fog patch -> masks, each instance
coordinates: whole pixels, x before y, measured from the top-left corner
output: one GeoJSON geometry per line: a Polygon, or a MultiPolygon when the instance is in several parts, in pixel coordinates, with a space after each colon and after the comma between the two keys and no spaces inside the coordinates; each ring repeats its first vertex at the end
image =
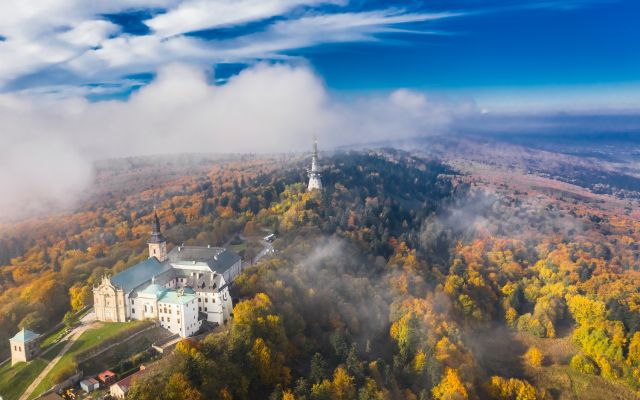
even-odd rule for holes
{"type": "Polygon", "coordinates": [[[4,122],[1,134],[5,154],[1,163],[0,186],[5,194],[1,204],[0,217],[26,215],[25,199],[29,200],[29,211],[73,204],[79,192],[86,190],[91,182],[95,160],[128,156],[180,153],[259,153],[301,151],[309,149],[312,136],[317,135],[324,150],[338,145],[445,132],[454,115],[471,112],[474,106],[432,100],[423,94],[402,89],[391,93],[345,100],[331,95],[319,77],[309,67],[278,64],[260,64],[242,71],[223,85],[212,85],[203,69],[174,64],[162,68],[153,82],[138,91],[125,101],[105,101],[93,103],[81,97],[61,99],[32,94],[0,94],[0,120],[4,122]]]}

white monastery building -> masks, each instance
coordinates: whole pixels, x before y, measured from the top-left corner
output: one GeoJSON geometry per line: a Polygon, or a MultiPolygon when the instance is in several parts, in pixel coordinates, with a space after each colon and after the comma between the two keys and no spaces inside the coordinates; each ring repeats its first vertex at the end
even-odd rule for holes
{"type": "Polygon", "coordinates": [[[182,337],[193,336],[200,328],[202,321],[210,321],[221,325],[229,319],[232,309],[232,302],[227,286],[241,273],[242,263],[240,256],[226,249],[217,247],[177,246],[167,253],[166,240],[161,232],[158,217],[155,213],[152,233],[148,242],[149,252],[148,259],[113,276],[104,276],[101,283],[93,289],[96,318],[100,321],[119,322],[149,319],[157,320],[164,328],[182,337]]]}

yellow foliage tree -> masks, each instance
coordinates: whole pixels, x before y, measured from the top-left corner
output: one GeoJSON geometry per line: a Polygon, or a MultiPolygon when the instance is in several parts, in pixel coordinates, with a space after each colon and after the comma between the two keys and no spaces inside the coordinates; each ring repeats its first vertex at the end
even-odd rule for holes
{"type": "Polygon", "coordinates": [[[497,376],[493,376],[491,379],[488,387],[491,398],[498,400],[537,400],[537,394],[535,388],[529,383],[523,380],[512,378],[508,379],[497,376]]]}
{"type": "Polygon", "coordinates": [[[165,387],[165,398],[169,400],[204,400],[203,395],[196,389],[192,387],[186,376],[181,373],[173,373],[170,377],[165,387]]]}
{"type": "Polygon", "coordinates": [[[529,349],[525,355],[525,358],[528,364],[534,367],[538,367],[542,366],[544,360],[544,356],[541,351],[537,347],[533,346],[529,348],[529,349]]]}
{"type": "Polygon", "coordinates": [[[87,286],[74,285],[69,289],[70,303],[72,310],[77,312],[87,306],[91,300],[91,292],[87,286]]]}
{"type": "Polygon", "coordinates": [[[443,377],[439,384],[432,389],[434,400],[468,400],[468,393],[459,376],[457,371],[451,368],[447,368],[443,377]]]}
{"type": "Polygon", "coordinates": [[[635,332],[630,342],[629,341],[627,360],[628,364],[635,366],[640,365],[640,332],[635,332]]]}
{"type": "Polygon", "coordinates": [[[334,399],[341,400],[347,400],[355,398],[356,391],[354,383],[354,378],[349,375],[344,368],[340,367],[334,371],[333,381],[332,383],[333,389],[334,399]]]}

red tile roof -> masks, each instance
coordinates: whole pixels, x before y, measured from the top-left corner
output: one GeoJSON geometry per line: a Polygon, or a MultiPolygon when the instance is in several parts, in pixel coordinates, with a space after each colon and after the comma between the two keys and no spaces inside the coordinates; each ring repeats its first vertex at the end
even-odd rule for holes
{"type": "Polygon", "coordinates": [[[146,372],[144,367],[142,365],[140,369],[140,370],[130,375],[115,383],[115,385],[117,385],[126,391],[128,390],[131,385],[133,379],[143,375],[146,372]]]}
{"type": "Polygon", "coordinates": [[[110,380],[108,379],[113,378],[117,375],[113,372],[108,370],[103,372],[98,375],[98,379],[104,382],[105,381],[110,380]]]}

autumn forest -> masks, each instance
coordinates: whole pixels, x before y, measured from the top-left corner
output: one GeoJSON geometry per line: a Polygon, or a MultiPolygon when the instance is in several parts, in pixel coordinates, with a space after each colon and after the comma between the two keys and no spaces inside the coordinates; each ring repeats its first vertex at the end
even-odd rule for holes
{"type": "MultiPolygon", "coordinates": [[[[172,353],[148,365],[149,372],[135,382],[128,397],[135,399],[360,399],[506,399],[635,398],[640,388],[640,211],[629,202],[607,195],[596,195],[564,183],[528,177],[505,183],[495,169],[491,173],[411,152],[385,149],[336,153],[322,157],[324,191],[307,192],[305,185],[307,159],[286,156],[256,156],[168,160],[128,159],[100,164],[95,192],[75,211],[0,226],[0,343],[5,343],[20,327],[45,332],[92,303],[92,287],[107,272],[116,273],[146,258],[146,244],[155,205],[169,244],[232,245],[238,236],[260,238],[264,232],[276,232],[275,253],[248,267],[232,286],[234,304],[232,321],[204,338],[180,341],[172,353]]],[[[247,260],[252,260],[261,248],[244,244],[236,249],[247,260]]],[[[0,347],[1,359],[8,357],[8,347],[0,347]]]]}

